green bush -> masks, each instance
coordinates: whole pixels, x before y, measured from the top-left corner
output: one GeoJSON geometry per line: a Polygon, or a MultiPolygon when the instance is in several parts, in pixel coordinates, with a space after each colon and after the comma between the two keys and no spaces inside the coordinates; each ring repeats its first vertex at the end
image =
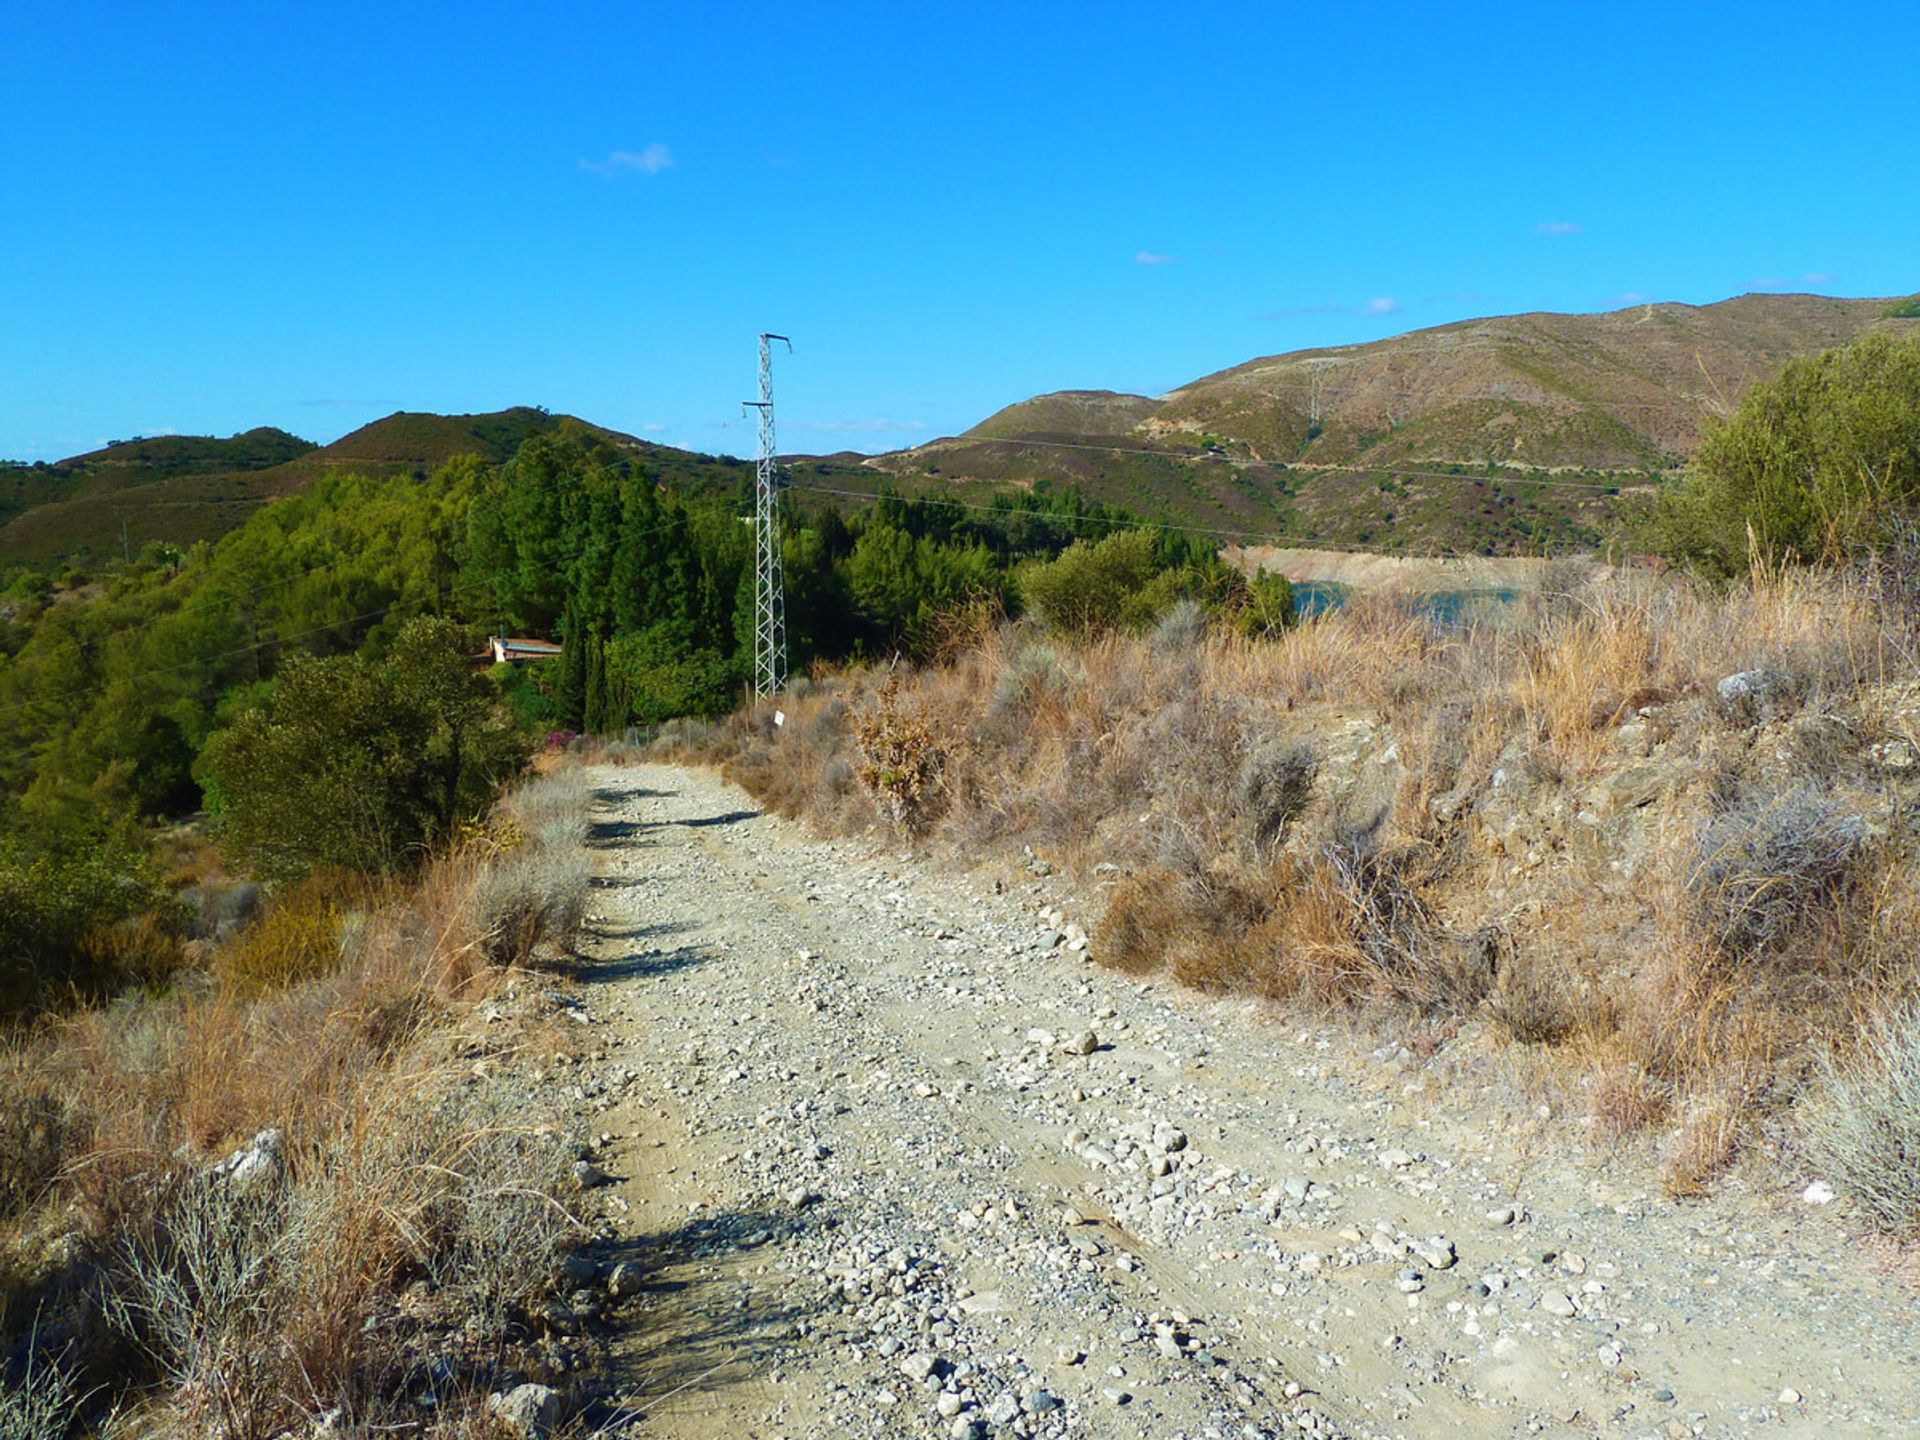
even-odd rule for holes
{"type": "Polygon", "coordinates": [[[177,950],[178,932],[169,898],[144,857],[124,843],[102,837],[82,848],[32,854],[18,847],[0,848],[0,1019],[18,1015],[64,992],[99,996],[150,968],[160,968],[177,950]],[[138,918],[151,915],[156,923],[140,926],[138,918]]]}
{"type": "Polygon", "coordinates": [[[353,656],[289,661],[269,695],[211,741],[204,757],[226,844],[266,878],[298,877],[323,864],[368,873],[388,872],[421,856],[430,845],[489,807],[502,782],[523,765],[531,748],[484,677],[469,670],[461,628],[446,619],[413,620],[402,630],[387,661],[353,656]]]}
{"type": "Polygon", "coordinates": [[[1655,523],[1655,545],[1675,558],[1712,573],[1731,575],[1747,567],[1750,543],[1763,557],[1807,561],[1840,559],[1875,543],[1886,520],[1920,501],[1920,338],[1901,340],[1876,332],[1848,346],[1789,362],[1777,376],[1752,388],[1730,420],[1709,429],[1685,479],[1662,498],[1655,523]]]}
{"type": "Polygon", "coordinates": [[[1050,630],[1084,635],[1117,629],[1144,629],[1177,597],[1160,570],[1154,535],[1144,530],[1119,531],[1096,542],[1077,541],[1052,562],[1033,562],[1020,573],[1020,590],[1026,605],[1050,630]]]}
{"type": "Polygon", "coordinates": [[[1246,636],[1260,638],[1278,635],[1296,623],[1296,612],[1293,588],[1285,575],[1278,571],[1262,570],[1246,578],[1244,589],[1236,595],[1238,602],[1231,611],[1231,622],[1235,631],[1246,636]]]}

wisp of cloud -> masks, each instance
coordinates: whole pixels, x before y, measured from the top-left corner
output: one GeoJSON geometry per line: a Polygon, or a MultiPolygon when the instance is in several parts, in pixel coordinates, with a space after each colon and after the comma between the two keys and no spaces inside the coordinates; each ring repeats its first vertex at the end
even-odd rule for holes
{"type": "Polygon", "coordinates": [[[603,163],[581,159],[580,168],[610,178],[623,174],[654,175],[672,166],[674,162],[669,145],[661,142],[652,142],[641,151],[614,150],[603,163]]]}

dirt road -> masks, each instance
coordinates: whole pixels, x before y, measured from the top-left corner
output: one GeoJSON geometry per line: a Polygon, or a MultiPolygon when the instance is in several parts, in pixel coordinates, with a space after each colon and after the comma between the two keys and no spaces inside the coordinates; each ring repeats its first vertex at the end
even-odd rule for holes
{"type": "Polygon", "coordinates": [[[1362,1037],[1342,1021],[1308,1021],[1127,980],[1088,962],[1073,894],[1032,870],[965,873],[858,844],[818,842],[705,772],[657,766],[596,770],[602,878],[580,998],[586,1046],[567,1082],[613,1182],[590,1193],[616,1229],[603,1260],[637,1265],[643,1288],[619,1313],[616,1433],[656,1436],[1004,1436],[1879,1435],[1920,1432],[1920,1327],[1911,1293],[1870,1273],[1836,1212],[1787,1189],[1685,1204],[1661,1198],[1646,1159],[1591,1146],[1578,1123],[1512,1100],[1510,1080],[1362,1037]]]}

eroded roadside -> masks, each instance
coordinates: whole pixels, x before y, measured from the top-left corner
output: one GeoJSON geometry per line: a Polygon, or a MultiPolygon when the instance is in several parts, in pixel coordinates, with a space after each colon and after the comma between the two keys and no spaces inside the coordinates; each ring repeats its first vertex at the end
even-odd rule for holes
{"type": "Polygon", "coordinates": [[[1049,878],[964,875],[805,835],[702,770],[642,766],[595,771],[601,872],[582,987],[583,1045],[564,1078],[610,1182],[589,1192],[612,1226],[601,1269],[626,1264],[606,1429],[640,1435],[1089,1436],[1889,1434],[1920,1426],[1920,1332],[1911,1295],[1857,1264],[1840,1224],[1784,1195],[1734,1196],[1682,1207],[1631,1166],[1574,1158],[1554,1120],[1503,1109],[1482,1076],[1356,1047],[1344,1029],[1275,1018],[1098,970],[1073,948],[1073,898],[1049,878]]]}

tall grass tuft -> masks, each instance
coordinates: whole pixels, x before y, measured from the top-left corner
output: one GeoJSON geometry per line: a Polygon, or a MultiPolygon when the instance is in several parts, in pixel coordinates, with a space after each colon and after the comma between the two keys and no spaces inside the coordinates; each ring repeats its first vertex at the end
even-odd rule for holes
{"type": "Polygon", "coordinates": [[[1813,1107],[1807,1130],[1811,1150],[1884,1228],[1902,1235],[1920,1235],[1920,1004],[1911,1006],[1873,1021],[1856,1053],[1844,1060],[1827,1060],[1822,1091],[1813,1107]]]}

